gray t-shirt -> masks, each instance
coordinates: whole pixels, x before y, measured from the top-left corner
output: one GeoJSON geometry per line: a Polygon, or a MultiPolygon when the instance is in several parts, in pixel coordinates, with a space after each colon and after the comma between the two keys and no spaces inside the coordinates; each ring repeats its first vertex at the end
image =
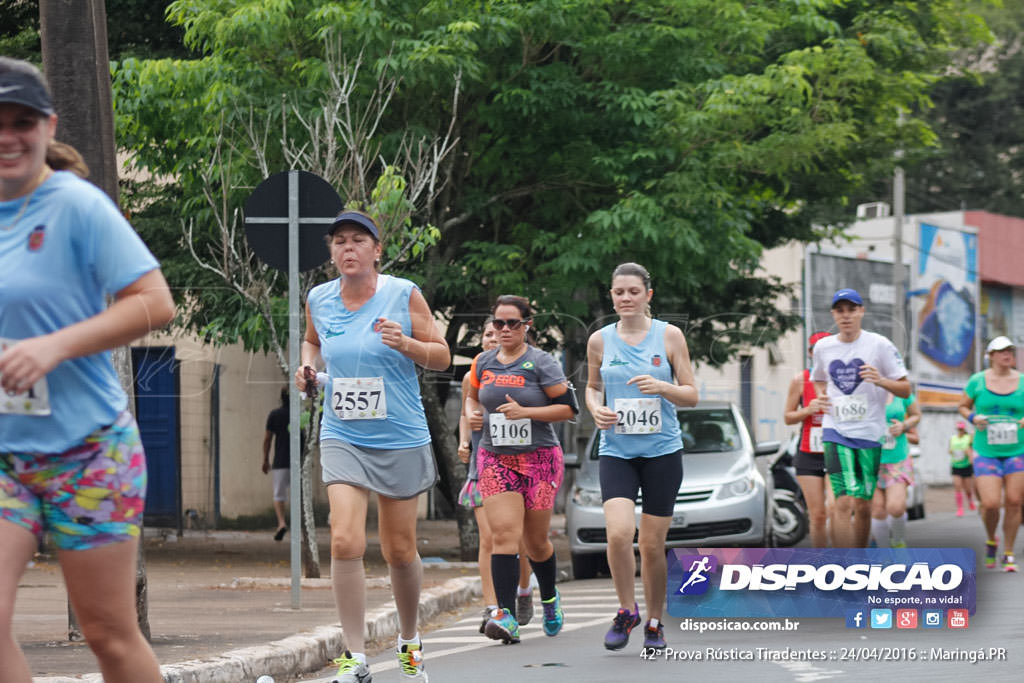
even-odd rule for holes
{"type": "Polygon", "coordinates": [[[478,389],[479,400],[484,409],[484,424],[480,446],[489,451],[507,454],[527,453],[543,447],[559,446],[559,443],[551,423],[534,420],[504,421],[500,413],[492,420],[492,416],[500,405],[508,402],[506,394],[524,407],[550,406],[551,402],[542,388],[566,382],[565,375],[557,361],[550,354],[530,345],[526,352],[512,363],[504,364],[497,360],[498,349],[482,352],[474,361],[471,380],[478,389]]]}

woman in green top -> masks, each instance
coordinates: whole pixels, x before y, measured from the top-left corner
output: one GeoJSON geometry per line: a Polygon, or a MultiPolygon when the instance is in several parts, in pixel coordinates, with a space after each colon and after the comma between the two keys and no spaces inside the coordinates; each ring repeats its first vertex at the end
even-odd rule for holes
{"type": "Polygon", "coordinates": [[[955,498],[957,509],[956,516],[963,516],[963,501],[965,493],[970,510],[974,510],[975,506],[973,498],[974,487],[973,476],[973,461],[974,455],[971,445],[971,435],[967,432],[966,423],[961,421],[956,423],[957,433],[950,438],[949,451],[951,458],[951,473],[955,491],[955,498]]]}
{"type": "Polygon", "coordinates": [[[1005,543],[1002,564],[1004,571],[1017,572],[1013,551],[1017,531],[1021,523],[1021,505],[1024,500],[1024,440],[1020,429],[1024,426],[1024,377],[1015,369],[1016,359],[1014,344],[1006,336],[1000,336],[992,340],[986,349],[991,363],[989,369],[975,374],[969,380],[959,406],[959,413],[975,427],[973,446],[975,452],[974,471],[986,534],[985,567],[995,568],[998,545],[996,534],[999,519],[1000,505],[1004,505],[1003,524],[1005,543]]]}
{"type": "Polygon", "coordinates": [[[888,428],[882,443],[881,462],[877,482],[872,501],[871,533],[878,547],[906,548],[905,538],[907,489],[913,482],[913,470],[908,447],[908,433],[916,427],[922,416],[914,394],[906,398],[896,397],[890,394],[885,416],[888,428]]]}

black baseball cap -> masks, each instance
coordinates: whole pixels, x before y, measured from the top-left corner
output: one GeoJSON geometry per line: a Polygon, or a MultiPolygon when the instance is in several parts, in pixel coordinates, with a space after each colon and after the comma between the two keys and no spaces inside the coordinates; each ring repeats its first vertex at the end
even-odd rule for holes
{"type": "Polygon", "coordinates": [[[51,97],[46,87],[38,78],[31,74],[12,71],[0,72],[0,103],[10,103],[22,105],[35,110],[47,116],[51,116],[55,113],[51,97]]]}
{"type": "Polygon", "coordinates": [[[344,225],[355,225],[364,229],[371,234],[375,241],[380,241],[378,227],[372,218],[360,212],[348,210],[338,214],[329,228],[326,234],[331,235],[340,227],[344,225]]]}

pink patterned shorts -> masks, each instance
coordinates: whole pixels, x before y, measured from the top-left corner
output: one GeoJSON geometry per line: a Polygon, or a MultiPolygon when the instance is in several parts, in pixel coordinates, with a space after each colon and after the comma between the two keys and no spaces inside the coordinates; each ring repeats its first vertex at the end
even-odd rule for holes
{"type": "Polygon", "coordinates": [[[124,541],[139,536],[146,489],[146,465],[138,428],[131,413],[124,411],[113,425],[98,430],[87,437],[82,444],[62,453],[53,454],[0,452],[0,520],[13,523],[26,529],[38,537],[47,529],[56,546],[65,550],[83,550],[124,541]]]}
{"type": "Polygon", "coordinates": [[[511,492],[522,495],[526,509],[531,510],[553,509],[555,497],[564,475],[563,454],[560,446],[538,448],[532,452],[520,454],[499,454],[480,448],[477,457],[479,475],[478,486],[483,499],[502,493],[511,492]]]}
{"type": "Polygon", "coordinates": [[[901,482],[909,486],[913,484],[913,474],[912,463],[909,457],[903,460],[895,463],[885,464],[880,465],[877,483],[877,488],[882,489],[887,488],[893,484],[901,482]]]}

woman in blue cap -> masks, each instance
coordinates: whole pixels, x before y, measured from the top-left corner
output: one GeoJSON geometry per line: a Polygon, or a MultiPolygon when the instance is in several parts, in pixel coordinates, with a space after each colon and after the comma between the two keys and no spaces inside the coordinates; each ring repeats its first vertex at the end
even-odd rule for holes
{"type": "Polygon", "coordinates": [[[399,618],[398,656],[400,673],[407,680],[426,681],[417,618],[422,579],[422,566],[416,543],[417,496],[435,485],[437,476],[430,444],[431,440],[420,396],[417,366],[439,371],[451,365],[450,351],[419,288],[410,281],[377,272],[382,251],[378,226],[370,216],[356,211],[342,211],[328,231],[329,255],[340,276],[311,290],[307,300],[305,334],[295,381],[300,390],[317,381],[315,367],[322,362],[329,377],[320,436],[322,475],[329,497],[331,530],[332,583],[347,650],[337,659],[339,683],[361,683],[372,679],[365,660],[365,531],[369,494],[377,494],[380,548],[388,565],[399,618]]]}

